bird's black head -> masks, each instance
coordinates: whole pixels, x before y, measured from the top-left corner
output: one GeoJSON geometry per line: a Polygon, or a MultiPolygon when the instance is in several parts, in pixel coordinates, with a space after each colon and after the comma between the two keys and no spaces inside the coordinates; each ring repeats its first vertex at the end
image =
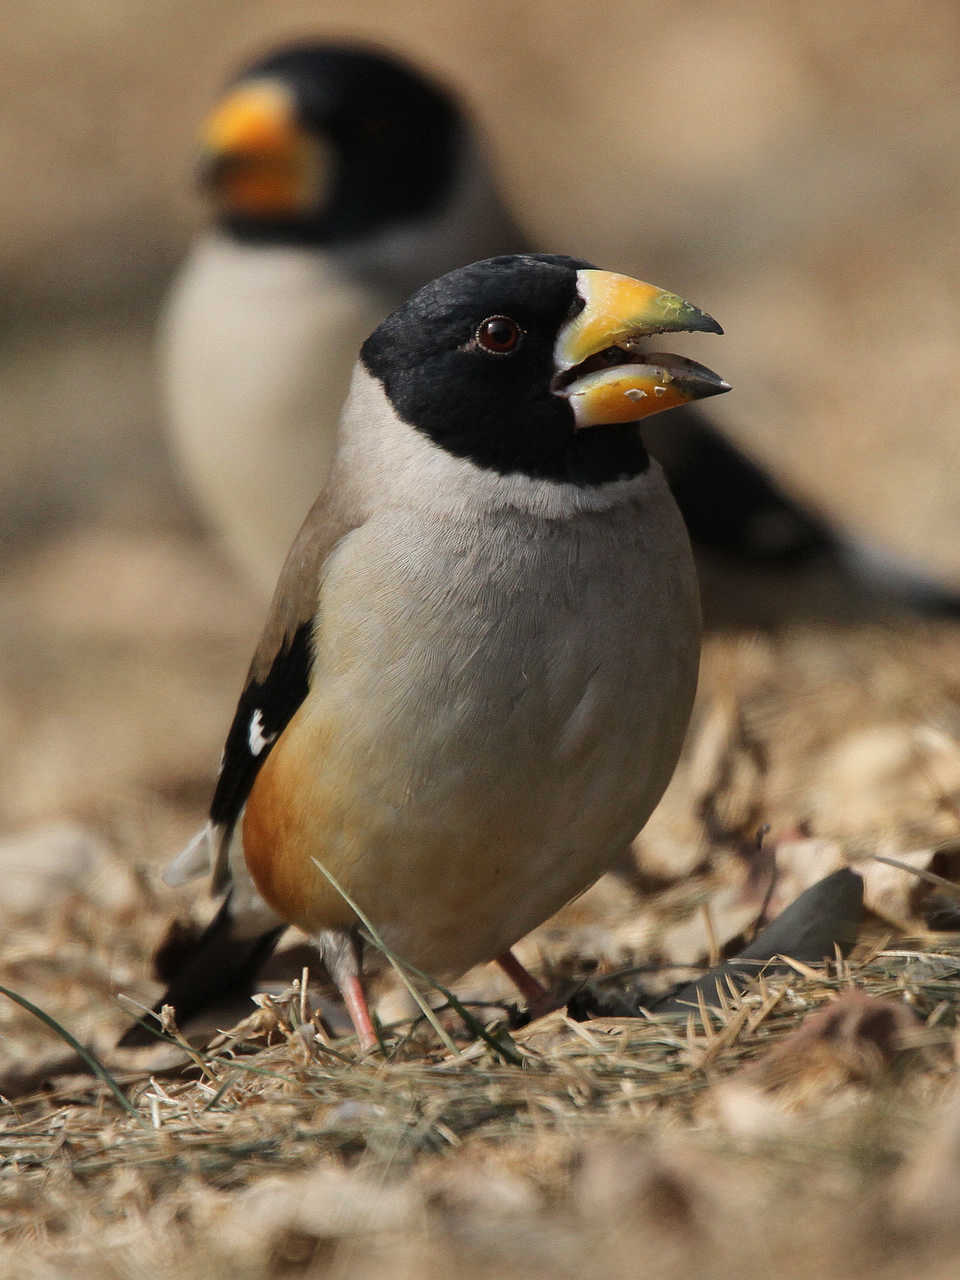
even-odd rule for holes
{"type": "Polygon", "coordinates": [[[465,124],[452,99],[425,76],[391,55],[360,47],[302,43],[285,47],[246,67],[230,84],[205,124],[200,171],[202,184],[213,198],[221,225],[239,238],[268,243],[337,244],[369,236],[384,228],[427,216],[441,207],[457,178],[465,124]]]}
{"type": "Polygon", "coordinates": [[[493,471],[585,485],[601,484],[640,474],[649,462],[636,422],[648,414],[728,389],[727,384],[703,367],[676,356],[640,354],[635,342],[652,333],[689,329],[720,330],[714,321],[675,295],[620,275],[596,270],[584,261],[557,255],[514,255],[488,259],[454,271],[426,285],[378,327],[361,349],[362,363],[382,384],[399,417],[451,453],[493,471]]]}

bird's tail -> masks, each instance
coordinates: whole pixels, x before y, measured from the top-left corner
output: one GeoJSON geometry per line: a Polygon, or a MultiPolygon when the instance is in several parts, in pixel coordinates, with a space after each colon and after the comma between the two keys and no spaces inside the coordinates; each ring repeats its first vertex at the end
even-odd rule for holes
{"type": "MultiPolygon", "coordinates": [[[[241,929],[232,907],[233,893],[227,895],[216,915],[199,937],[175,935],[158,951],[155,963],[159,977],[170,985],[152,1009],[158,1015],[165,1004],[173,1007],[178,1024],[183,1025],[225,997],[242,997],[251,994],[260,970],[269,958],[285,928],[282,924],[257,933],[241,929]]],[[[149,1028],[153,1020],[149,1018],[130,1027],[118,1042],[118,1049],[152,1044],[156,1037],[149,1028]]]]}

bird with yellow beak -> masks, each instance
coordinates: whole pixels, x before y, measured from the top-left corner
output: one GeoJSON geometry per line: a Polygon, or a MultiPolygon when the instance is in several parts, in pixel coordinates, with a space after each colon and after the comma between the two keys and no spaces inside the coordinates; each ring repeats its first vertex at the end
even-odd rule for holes
{"type": "Polygon", "coordinates": [[[561,256],[521,255],[482,260],[429,283],[379,325],[361,349],[343,414],[332,475],[292,545],[227,738],[207,828],[179,865],[187,873],[210,853],[221,910],[163,998],[182,1018],[260,963],[285,925],[296,924],[316,942],[365,1048],[375,1040],[364,992],[358,908],[394,953],[430,975],[454,975],[481,961],[496,959],[534,1002],[543,992],[510,952],[511,945],[608,870],[643,826],[672,776],[696,687],[700,637],[698,593],[687,533],[660,469],[644,446],[639,424],[650,415],[729,390],[722,378],[688,359],[650,349],[654,335],[685,330],[721,332],[711,317],[668,291],[561,256]]]}

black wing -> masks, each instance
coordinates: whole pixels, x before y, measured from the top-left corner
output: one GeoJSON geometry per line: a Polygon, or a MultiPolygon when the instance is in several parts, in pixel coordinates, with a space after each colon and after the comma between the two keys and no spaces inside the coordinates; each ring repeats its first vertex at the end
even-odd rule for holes
{"type": "MultiPolygon", "coordinates": [[[[248,797],[258,772],[283,730],[307,695],[313,656],[312,619],[301,623],[279,649],[265,677],[259,681],[252,673],[240,697],[235,715],[226,739],[220,771],[210,810],[211,823],[221,833],[221,840],[229,841],[230,834],[248,797]]],[[[227,877],[224,859],[219,859],[213,890],[221,889],[227,877]]]]}
{"type": "MultiPolygon", "coordinates": [[[[312,621],[304,621],[281,644],[263,679],[255,678],[256,664],[242,693],[226,741],[221,768],[210,811],[218,853],[214,875],[214,890],[225,888],[231,875],[226,854],[234,827],[264,759],[307,694],[312,662],[312,621]]],[[[262,925],[237,919],[233,891],[228,893],[216,915],[199,937],[191,936],[162,947],[155,960],[158,976],[170,984],[152,1009],[157,1016],[164,1005],[172,1005],[180,1025],[227,995],[236,999],[252,992],[259,972],[285,929],[267,914],[262,925]]],[[[150,1044],[154,1038],[148,1024],[137,1023],[117,1042],[120,1049],[150,1044]]]]}

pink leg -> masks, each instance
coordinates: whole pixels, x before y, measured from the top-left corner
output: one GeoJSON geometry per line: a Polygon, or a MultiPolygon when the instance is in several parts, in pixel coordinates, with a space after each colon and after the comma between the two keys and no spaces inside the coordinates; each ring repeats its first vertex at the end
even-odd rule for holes
{"type": "Polygon", "coordinates": [[[339,987],[349,1016],[357,1034],[361,1050],[365,1052],[376,1046],[377,1042],[362,984],[358,976],[350,974],[339,987]]]}
{"type": "Polygon", "coordinates": [[[361,964],[360,944],[352,931],[339,929],[323,931],[315,935],[315,940],[322,952],[327,970],[343,999],[363,1053],[376,1046],[377,1042],[360,976],[361,964]]]}
{"type": "Polygon", "coordinates": [[[544,1010],[549,1004],[549,993],[537,979],[530,974],[509,949],[496,958],[496,962],[515,985],[530,1007],[532,1014],[535,1009],[544,1010]]]}

